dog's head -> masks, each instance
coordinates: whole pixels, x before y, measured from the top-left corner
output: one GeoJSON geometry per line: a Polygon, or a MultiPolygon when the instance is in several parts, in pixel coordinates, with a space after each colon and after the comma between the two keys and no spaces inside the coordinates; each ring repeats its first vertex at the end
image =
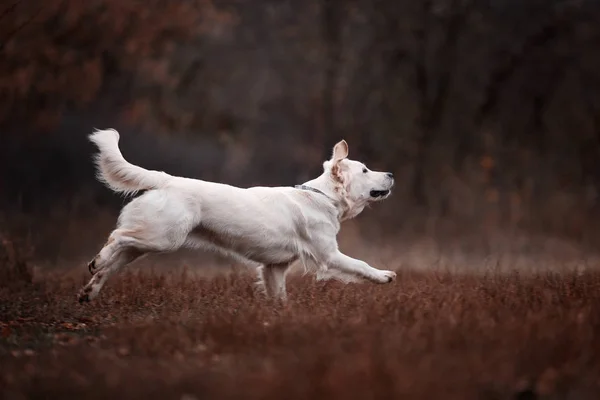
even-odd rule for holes
{"type": "Polygon", "coordinates": [[[360,213],[367,204],[385,199],[391,194],[391,190],[394,185],[393,174],[388,172],[371,171],[366,165],[358,161],[348,159],[349,148],[346,141],[342,140],[334,146],[332,156],[330,160],[324,162],[323,166],[326,174],[329,174],[334,186],[334,192],[346,206],[345,219],[352,218],[360,213]]]}

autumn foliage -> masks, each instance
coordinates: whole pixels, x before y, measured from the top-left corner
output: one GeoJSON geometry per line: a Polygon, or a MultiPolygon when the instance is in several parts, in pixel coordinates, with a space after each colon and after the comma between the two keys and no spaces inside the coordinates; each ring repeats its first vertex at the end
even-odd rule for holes
{"type": "MultiPolygon", "coordinates": [[[[210,0],[184,1],[140,1],[98,0],[83,2],[73,0],[17,1],[2,10],[0,35],[1,57],[4,62],[0,62],[0,91],[4,97],[0,114],[2,120],[27,116],[25,106],[32,107],[37,115],[36,120],[45,125],[51,122],[57,123],[65,110],[72,107],[84,109],[100,97],[115,77],[129,75],[139,85],[159,85],[169,90],[176,90],[181,83],[181,76],[172,76],[170,60],[177,49],[176,44],[217,32],[235,22],[235,16],[216,9],[210,0]]],[[[131,98],[129,93],[121,92],[122,98],[130,118],[136,119],[140,110],[145,107],[143,98],[131,98]]]]}

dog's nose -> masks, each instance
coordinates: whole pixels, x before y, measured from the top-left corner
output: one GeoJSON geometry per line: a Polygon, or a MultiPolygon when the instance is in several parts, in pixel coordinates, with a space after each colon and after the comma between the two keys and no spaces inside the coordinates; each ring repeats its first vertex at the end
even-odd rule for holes
{"type": "Polygon", "coordinates": [[[385,175],[388,175],[386,176],[392,179],[393,179],[393,173],[389,172],[385,175]]]}

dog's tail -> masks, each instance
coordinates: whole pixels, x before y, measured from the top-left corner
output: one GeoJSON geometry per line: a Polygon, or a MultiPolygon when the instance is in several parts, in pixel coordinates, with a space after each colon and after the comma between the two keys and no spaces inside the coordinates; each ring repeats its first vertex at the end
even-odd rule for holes
{"type": "Polygon", "coordinates": [[[114,191],[127,195],[131,195],[141,190],[155,189],[163,186],[173,177],[163,172],[148,170],[132,164],[125,160],[119,148],[118,144],[120,136],[116,130],[112,129],[105,130],[95,130],[88,138],[98,147],[99,152],[95,157],[95,162],[97,169],[97,178],[114,191]]]}

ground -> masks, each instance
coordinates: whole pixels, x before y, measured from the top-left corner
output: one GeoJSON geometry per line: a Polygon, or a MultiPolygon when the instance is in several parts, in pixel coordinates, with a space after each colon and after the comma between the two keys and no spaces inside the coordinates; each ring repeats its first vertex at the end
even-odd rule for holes
{"type": "Polygon", "coordinates": [[[253,289],[254,276],[243,272],[204,277],[184,270],[152,272],[132,269],[113,277],[96,301],[81,305],[76,300],[77,289],[89,278],[83,271],[46,274],[27,284],[15,278],[0,284],[0,397],[7,399],[66,398],[173,399],[390,399],[594,399],[600,395],[600,272],[466,275],[441,271],[421,272],[401,271],[395,283],[383,285],[316,282],[311,276],[291,276],[288,286],[289,302],[284,306],[267,302],[253,289]]]}

